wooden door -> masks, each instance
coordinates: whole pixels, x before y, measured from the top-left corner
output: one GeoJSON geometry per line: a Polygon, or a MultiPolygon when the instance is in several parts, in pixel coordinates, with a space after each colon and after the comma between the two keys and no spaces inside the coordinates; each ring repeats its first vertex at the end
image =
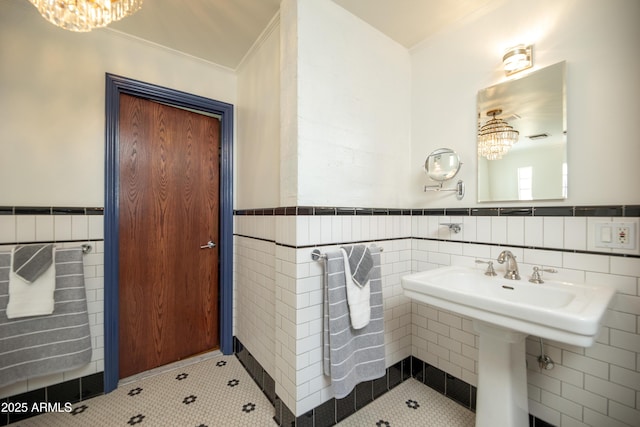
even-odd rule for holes
{"type": "Polygon", "coordinates": [[[121,94],[120,98],[119,139],[119,379],[219,347],[218,308],[218,247],[201,249],[209,241],[218,243],[219,187],[219,152],[220,128],[218,119],[132,96],[121,94]]]}

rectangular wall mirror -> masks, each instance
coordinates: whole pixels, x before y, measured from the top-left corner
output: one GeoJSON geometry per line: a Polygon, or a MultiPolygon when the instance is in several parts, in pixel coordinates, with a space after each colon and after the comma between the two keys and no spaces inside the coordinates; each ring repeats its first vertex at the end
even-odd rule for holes
{"type": "Polygon", "coordinates": [[[566,65],[564,61],[511,80],[480,90],[477,97],[478,137],[478,202],[544,200],[565,199],[567,195],[567,146],[566,123],[566,65]],[[517,142],[510,145],[511,139],[515,134],[517,130],[517,142]]]}

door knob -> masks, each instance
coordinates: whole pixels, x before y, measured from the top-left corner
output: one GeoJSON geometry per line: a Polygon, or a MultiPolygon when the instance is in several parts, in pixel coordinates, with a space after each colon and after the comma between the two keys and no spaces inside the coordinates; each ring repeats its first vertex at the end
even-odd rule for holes
{"type": "Polygon", "coordinates": [[[206,244],[199,247],[202,249],[212,249],[217,245],[211,241],[211,240],[206,244]]]}

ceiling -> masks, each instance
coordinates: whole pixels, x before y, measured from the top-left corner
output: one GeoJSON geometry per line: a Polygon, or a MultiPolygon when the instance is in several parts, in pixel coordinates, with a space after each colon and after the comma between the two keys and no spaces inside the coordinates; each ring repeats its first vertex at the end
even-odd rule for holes
{"type": "MultiPolygon", "coordinates": [[[[133,15],[110,25],[109,30],[125,33],[235,70],[251,47],[279,10],[280,0],[190,0],[186,1],[164,0],[145,0],[142,9],[133,15]]],[[[483,9],[495,0],[332,0],[336,3],[403,45],[408,48],[453,24],[483,9]]]]}

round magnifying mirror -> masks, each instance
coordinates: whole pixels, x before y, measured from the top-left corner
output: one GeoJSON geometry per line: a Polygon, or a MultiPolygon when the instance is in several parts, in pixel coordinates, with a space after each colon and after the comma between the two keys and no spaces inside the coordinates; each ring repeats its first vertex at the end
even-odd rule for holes
{"type": "Polygon", "coordinates": [[[430,179],[441,182],[451,179],[457,174],[462,164],[458,155],[455,151],[447,148],[440,148],[430,153],[425,162],[425,170],[430,179]]]}

